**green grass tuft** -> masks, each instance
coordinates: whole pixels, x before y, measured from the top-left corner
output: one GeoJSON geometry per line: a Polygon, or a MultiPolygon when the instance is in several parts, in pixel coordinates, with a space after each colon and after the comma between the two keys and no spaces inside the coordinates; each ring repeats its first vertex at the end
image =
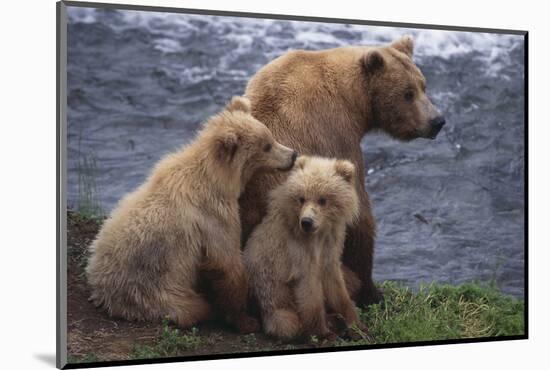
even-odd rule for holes
{"type": "MultiPolygon", "coordinates": [[[[77,164],[76,170],[78,175],[78,202],[77,207],[80,214],[90,217],[104,217],[104,211],[101,204],[99,187],[96,181],[98,174],[98,167],[96,154],[92,153],[88,155],[81,155],[77,164]]],[[[79,134],[78,143],[79,152],[81,152],[82,130],[79,134]]]]}
{"type": "Polygon", "coordinates": [[[183,351],[193,350],[198,348],[202,344],[202,339],[199,335],[199,330],[194,327],[190,330],[183,332],[177,328],[172,328],[167,320],[164,320],[162,324],[161,333],[155,344],[153,346],[137,345],[134,348],[132,357],[135,359],[140,358],[155,358],[176,356],[183,351]]]}
{"type": "Polygon", "coordinates": [[[385,282],[380,286],[384,289],[385,303],[378,305],[374,305],[360,311],[360,318],[367,327],[373,340],[346,341],[341,339],[339,345],[395,343],[452,339],[520,335],[524,334],[524,305],[523,301],[502,294],[493,287],[470,283],[457,286],[434,284],[420,287],[419,292],[414,292],[409,288],[393,282],[385,282]]]}

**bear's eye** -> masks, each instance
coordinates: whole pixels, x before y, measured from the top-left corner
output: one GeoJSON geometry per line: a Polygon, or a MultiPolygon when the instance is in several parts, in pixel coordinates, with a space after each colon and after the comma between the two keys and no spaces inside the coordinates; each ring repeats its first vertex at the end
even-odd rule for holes
{"type": "Polygon", "coordinates": [[[411,102],[414,98],[414,92],[412,90],[408,90],[407,92],[406,90],[405,97],[404,95],[406,101],[407,101],[411,102]]]}
{"type": "Polygon", "coordinates": [[[326,201],[327,202],[325,198],[323,197],[319,198],[318,201],[319,205],[323,206],[326,205],[326,201]]]}
{"type": "Polygon", "coordinates": [[[298,199],[301,204],[304,204],[305,202],[305,198],[303,197],[299,197],[299,199],[298,199]]]}
{"type": "Polygon", "coordinates": [[[272,145],[268,143],[269,144],[264,145],[263,150],[264,152],[268,152],[272,149],[272,145]]]}

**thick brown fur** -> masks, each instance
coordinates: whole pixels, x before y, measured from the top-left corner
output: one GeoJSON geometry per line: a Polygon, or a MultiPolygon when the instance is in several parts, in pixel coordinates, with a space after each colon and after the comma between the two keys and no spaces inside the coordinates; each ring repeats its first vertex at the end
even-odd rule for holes
{"type": "Polygon", "coordinates": [[[103,225],[96,239],[90,247],[91,256],[86,271],[92,290],[91,299],[96,305],[105,307],[109,314],[131,320],[156,320],[168,317],[182,327],[188,327],[211,317],[212,305],[197,289],[201,270],[220,277],[212,282],[216,296],[212,301],[221,305],[220,310],[229,322],[242,332],[250,332],[259,329],[258,322],[246,314],[246,304],[248,285],[240,248],[241,229],[238,199],[248,179],[259,169],[290,169],[297,155],[294,151],[276,142],[267,128],[251,116],[249,100],[235,96],[223,112],[213,117],[206,123],[193,142],[179,151],[168,155],[158,163],[144,184],[123,198],[103,225]]]}
{"type": "Polygon", "coordinates": [[[355,188],[355,167],[350,161],[302,156],[296,161],[296,165],[289,178],[271,193],[267,214],[248,240],[244,255],[245,264],[249,273],[251,292],[259,306],[264,330],[267,334],[284,339],[292,339],[298,336],[316,335],[324,338],[331,334],[327,322],[327,311],[341,315],[348,326],[358,322],[358,316],[345,284],[341,259],[344,246],[346,227],[356,222],[359,211],[359,204],[355,188]],[[310,227],[304,229],[303,220],[308,220],[310,227]]]}
{"type": "MultiPolygon", "coordinates": [[[[375,225],[367,192],[364,183],[364,165],[360,142],[366,133],[376,130],[382,130],[399,139],[406,140],[430,135],[429,122],[439,114],[425,95],[425,79],[412,60],[413,44],[412,39],[405,37],[390,45],[377,47],[348,47],[319,51],[292,51],[276,59],[261,69],[249,82],[245,94],[252,102],[252,114],[267,125],[278,141],[297,150],[301,154],[348,159],[357,167],[356,188],[360,202],[359,222],[348,230],[343,259],[349,273],[355,274],[362,283],[356,297],[361,304],[377,303],[381,297],[372,280],[372,270],[375,230],[375,225]]],[[[258,174],[248,184],[240,200],[244,242],[266,214],[269,191],[284,181],[287,175],[275,174],[258,174]]]]}

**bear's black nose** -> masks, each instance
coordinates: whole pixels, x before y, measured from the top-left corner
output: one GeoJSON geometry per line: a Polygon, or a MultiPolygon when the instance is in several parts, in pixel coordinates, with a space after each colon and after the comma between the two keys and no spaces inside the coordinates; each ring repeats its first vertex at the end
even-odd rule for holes
{"type": "Polygon", "coordinates": [[[435,139],[442,128],[445,125],[446,121],[444,117],[445,116],[439,115],[429,121],[430,127],[427,137],[432,138],[430,139],[435,139]]]}
{"type": "Polygon", "coordinates": [[[298,154],[296,151],[293,151],[292,158],[291,156],[292,162],[293,164],[297,158],[298,154]]]}
{"type": "Polygon", "coordinates": [[[440,115],[430,120],[430,125],[436,128],[440,128],[439,129],[445,125],[446,121],[444,116],[440,115]]]}
{"type": "Polygon", "coordinates": [[[309,232],[312,230],[313,226],[313,221],[312,219],[308,217],[305,217],[301,219],[300,223],[302,228],[305,232],[309,232]]]}

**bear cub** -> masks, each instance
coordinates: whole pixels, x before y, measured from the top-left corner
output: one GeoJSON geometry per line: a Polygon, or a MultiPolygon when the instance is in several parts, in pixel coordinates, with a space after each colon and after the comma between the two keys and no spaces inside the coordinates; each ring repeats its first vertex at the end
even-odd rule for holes
{"type": "Polygon", "coordinates": [[[249,275],[251,294],[259,306],[264,333],[287,340],[314,335],[325,338],[334,336],[327,319],[327,313],[340,314],[347,325],[358,324],[358,315],[345,283],[341,259],[344,246],[346,227],[354,224],[359,212],[359,202],[355,187],[355,167],[350,161],[316,157],[300,156],[296,161],[295,167],[286,181],[270,193],[268,211],[262,222],[253,232],[246,245],[244,259],[249,275]]]}
{"type": "Polygon", "coordinates": [[[214,308],[224,315],[225,319],[243,333],[259,330],[259,323],[247,314],[248,282],[240,248],[241,226],[239,216],[238,198],[254,172],[262,170],[291,170],[297,155],[295,151],[276,142],[266,126],[252,117],[248,99],[235,96],[223,111],[206,122],[194,141],[177,152],[168,155],[158,163],[144,184],[123,198],[103,225],[96,239],[90,247],[91,256],[86,270],[88,281],[92,289],[91,299],[96,305],[105,307],[110,315],[127,319],[153,321],[167,317],[182,327],[189,327],[210,318],[214,308]],[[213,298],[201,291],[203,273],[207,276],[217,276],[210,284],[214,293],[213,298]]]}

